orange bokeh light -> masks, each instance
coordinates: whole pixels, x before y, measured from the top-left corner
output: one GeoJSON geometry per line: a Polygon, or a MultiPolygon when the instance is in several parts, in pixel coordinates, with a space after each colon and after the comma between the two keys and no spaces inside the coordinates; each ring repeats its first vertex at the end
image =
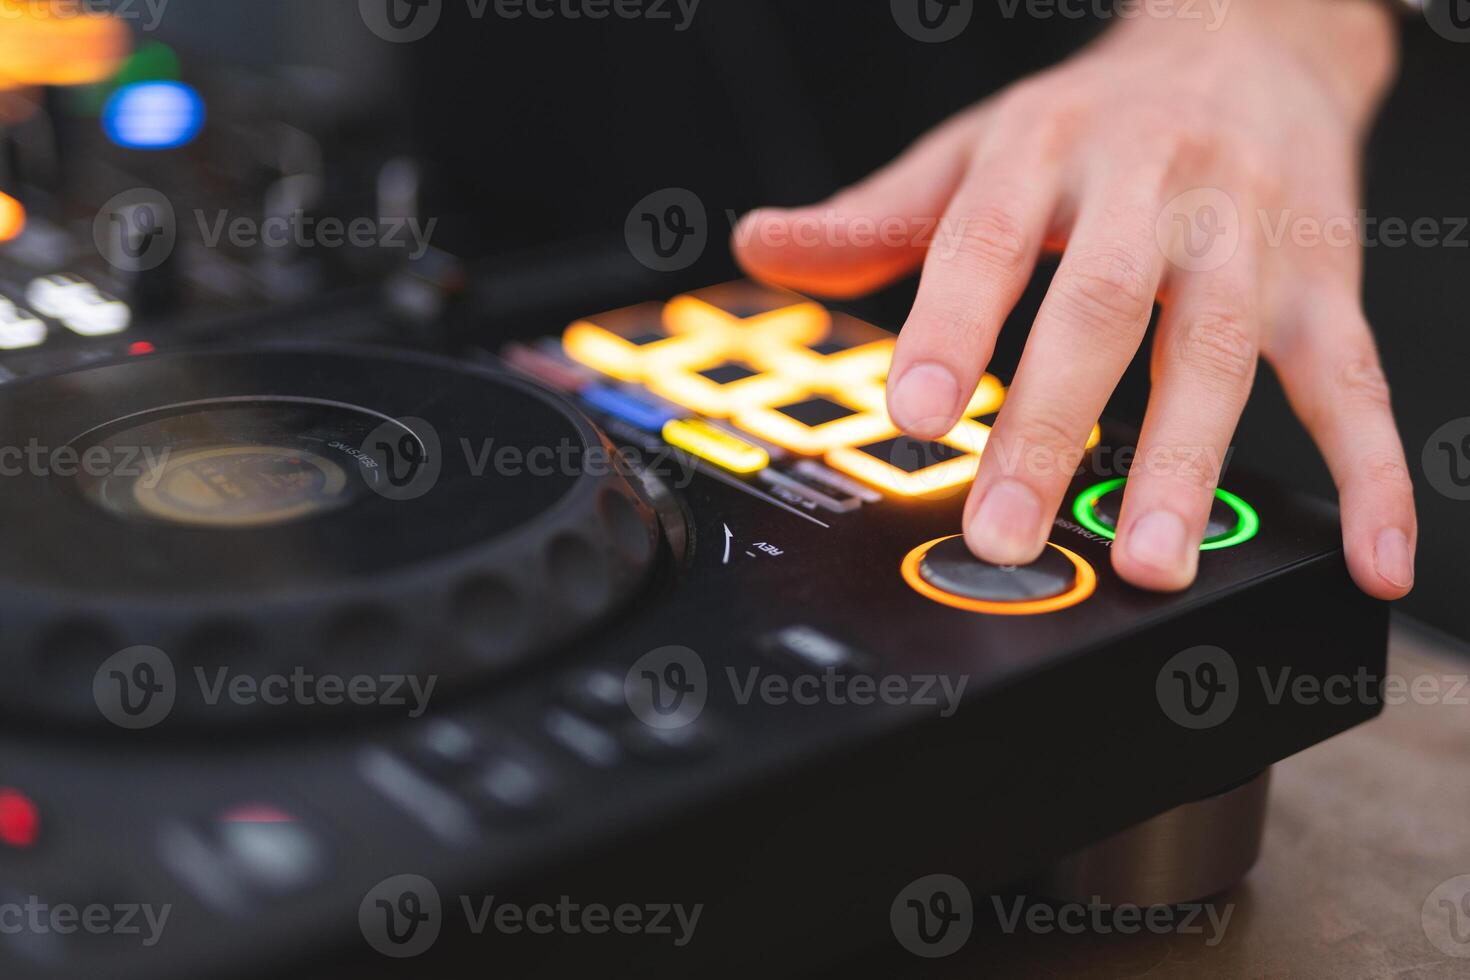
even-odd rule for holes
{"type": "Polygon", "coordinates": [[[36,85],[79,85],[102,81],[114,75],[130,52],[131,36],[125,24],[112,15],[87,11],[80,5],[63,5],[16,0],[0,0],[0,90],[36,85]]]}
{"type": "Polygon", "coordinates": [[[26,211],[22,204],[14,198],[0,191],[0,242],[8,242],[19,236],[24,229],[26,221],[26,211]]]}

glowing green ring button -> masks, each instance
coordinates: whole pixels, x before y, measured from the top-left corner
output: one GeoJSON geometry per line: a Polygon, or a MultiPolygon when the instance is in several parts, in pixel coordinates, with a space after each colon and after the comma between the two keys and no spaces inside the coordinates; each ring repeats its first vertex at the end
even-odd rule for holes
{"type": "MultiPolygon", "coordinates": [[[[1254,508],[1238,496],[1223,489],[1216,489],[1216,497],[1231,507],[1237,516],[1237,525],[1230,531],[1205,540],[1200,547],[1200,551],[1217,550],[1232,547],[1248,541],[1256,536],[1260,527],[1260,519],[1254,508]]],[[[1111,540],[1116,537],[1116,531],[1101,522],[1095,514],[1096,503],[1104,496],[1120,487],[1126,482],[1125,478],[1116,478],[1093,486],[1078,496],[1073,506],[1073,514],[1078,523],[1090,531],[1111,540]]]]}

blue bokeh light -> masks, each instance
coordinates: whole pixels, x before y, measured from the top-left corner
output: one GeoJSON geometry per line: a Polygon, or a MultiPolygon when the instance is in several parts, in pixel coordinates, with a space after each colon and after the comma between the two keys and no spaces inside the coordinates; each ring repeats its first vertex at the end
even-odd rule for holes
{"type": "Polygon", "coordinates": [[[202,97],[188,85],[171,81],[150,81],[123,86],[105,104],[102,116],[103,129],[113,142],[126,149],[161,150],[177,148],[191,142],[202,129],[205,118],[205,106],[202,97]]]}

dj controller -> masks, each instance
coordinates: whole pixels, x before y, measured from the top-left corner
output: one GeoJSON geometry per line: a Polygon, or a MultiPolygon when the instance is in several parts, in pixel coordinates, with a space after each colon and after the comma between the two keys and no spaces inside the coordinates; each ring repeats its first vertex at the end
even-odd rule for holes
{"type": "MultiPolygon", "coordinates": [[[[340,348],[158,352],[0,386],[5,435],[121,459],[127,449],[161,464],[62,481],[38,471],[7,480],[6,516],[44,530],[46,544],[4,550],[4,784],[37,808],[33,835],[0,851],[7,892],[89,905],[131,895],[173,911],[166,943],[59,941],[6,950],[11,975],[78,976],[103,957],[112,976],[184,977],[365,945],[393,950],[391,916],[434,905],[446,921],[461,917],[455,896],[564,895],[703,907],[689,947],[634,946],[627,962],[746,964],[739,955],[873,935],[887,923],[889,900],[919,874],[955,867],[997,886],[1139,821],[1246,781],[1277,760],[1364,719],[1368,707],[1274,703],[1251,677],[1286,666],[1310,676],[1382,667],[1385,613],[1349,585],[1331,512],[1257,477],[1231,473],[1195,586],[1180,595],[1144,594],[1121,583],[1107,561],[1119,481],[1080,473],[1044,558],[1025,569],[983,565],[955,538],[962,494],[1004,389],[987,377],[962,428],[931,445],[895,433],[878,404],[891,339],[800,297],[737,284],[578,321],[561,338],[509,348],[502,367],[472,366],[415,354],[340,348]],[[301,673],[401,680],[401,696],[358,709],[210,698],[214,677],[290,677],[301,673]],[[1228,651],[1238,700],[1225,720],[1192,728],[1163,709],[1158,686],[1180,654],[1202,646],[1228,651]],[[396,880],[381,940],[363,897],[396,880]]],[[[439,949],[453,964],[478,962],[447,921],[439,949]]],[[[1092,459],[1130,436],[1104,421],[1092,459]]],[[[522,942],[534,962],[578,947],[522,942]]]]}
{"type": "MultiPolygon", "coordinates": [[[[1026,568],[982,564],[958,538],[963,501],[1006,388],[987,374],[954,431],[932,443],[896,431],[882,404],[893,334],[808,298],[742,281],[580,317],[559,334],[455,345],[434,327],[465,273],[434,250],[384,266],[349,252],[246,256],[192,247],[156,195],[97,206],[135,188],[193,186],[197,175],[176,158],[143,162],[73,143],[60,122],[11,146],[33,190],[27,232],[0,250],[0,523],[0,904],[47,927],[0,928],[0,971],[7,979],[560,975],[556,970],[613,963],[622,975],[793,973],[893,939],[894,900],[917,878],[952,873],[979,891],[1027,880],[1125,829],[1256,783],[1273,763],[1373,716],[1372,699],[1283,699],[1274,679],[1383,673],[1388,612],[1351,585],[1334,510],[1261,474],[1227,471],[1192,587],[1175,595],[1141,592],[1117,578],[1109,554],[1134,431],[1105,418],[1093,433],[1041,560],[1026,568]],[[129,916],[132,930],[57,921],[58,908],[129,916]],[[136,261],[164,230],[182,236],[160,261],[136,261]],[[553,937],[536,928],[535,908],[557,910],[553,937]],[[88,179],[47,173],[60,158],[88,179]]],[[[354,186],[319,168],[309,137],[245,121],[198,152],[249,176],[251,212],[308,208],[322,187],[354,186]]],[[[376,159],[361,204],[380,215],[413,216],[412,166],[376,159]]],[[[1198,899],[1231,882],[1218,879],[1166,900],[1198,899]]]]}

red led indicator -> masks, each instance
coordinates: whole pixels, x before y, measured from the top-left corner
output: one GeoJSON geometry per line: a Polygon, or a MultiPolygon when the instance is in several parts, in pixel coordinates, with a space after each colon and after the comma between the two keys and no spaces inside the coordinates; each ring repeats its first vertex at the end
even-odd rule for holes
{"type": "Polygon", "coordinates": [[[128,348],[128,356],[140,356],[150,354],[156,351],[155,345],[146,341],[138,341],[130,344],[128,348]]]}
{"type": "Polygon", "coordinates": [[[274,806],[267,804],[247,804],[230,810],[220,815],[220,823],[294,823],[295,819],[292,815],[274,806]]]}
{"type": "Polygon", "coordinates": [[[0,844],[13,848],[22,849],[33,847],[38,842],[40,831],[40,815],[36,804],[26,796],[12,789],[0,787],[0,844]]]}

